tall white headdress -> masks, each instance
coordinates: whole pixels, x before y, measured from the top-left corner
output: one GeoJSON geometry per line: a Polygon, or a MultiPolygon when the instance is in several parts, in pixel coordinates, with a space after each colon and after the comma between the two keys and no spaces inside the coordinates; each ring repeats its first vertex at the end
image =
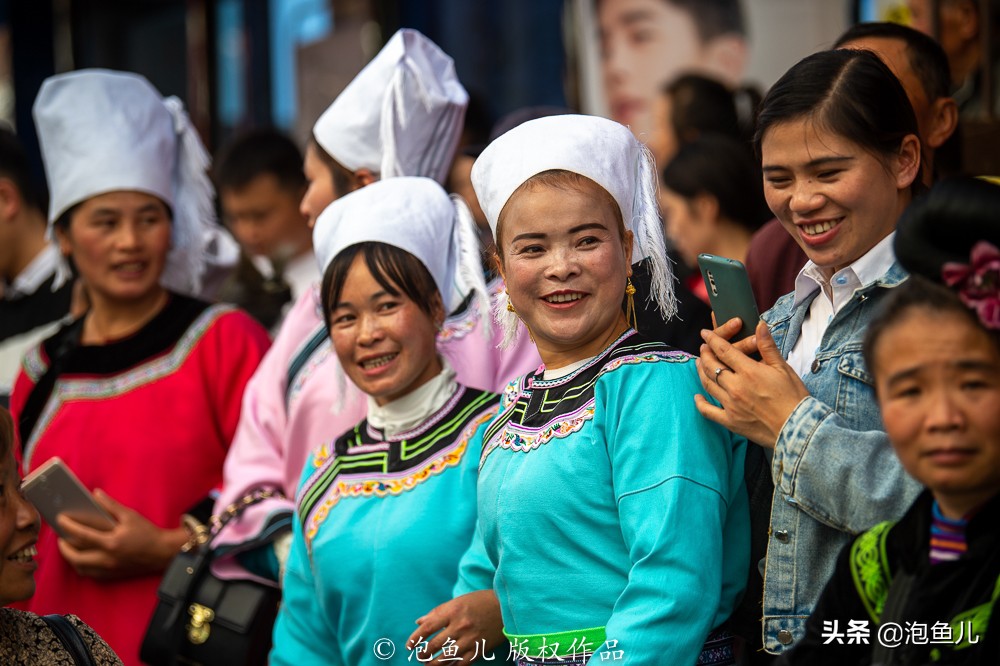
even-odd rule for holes
{"type": "Polygon", "coordinates": [[[398,176],[424,176],[443,183],[447,176],[463,125],[468,95],[456,76],[453,60],[417,30],[403,29],[396,33],[376,56],[352,81],[320,117],[313,128],[314,137],[326,152],[351,172],[365,168],[385,179],[398,176]]]}
{"type": "MultiPolygon", "coordinates": [[[[619,123],[601,117],[578,115],[558,115],[529,121],[514,128],[494,140],[483,152],[474,164],[471,177],[475,191],[496,239],[496,227],[501,212],[512,194],[534,175],[551,170],[565,170],[585,176],[605,189],[619,205],[625,225],[634,235],[632,263],[649,258],[652,280],[650,298],[656,302],[664,318],[671,318],[676,311],[673,277],[667,256],[656,194],[657,183],[654,162],[647,148],[636,140],[630,131],[619,123]]],[[[502,295],[496,304],[495,316],[505,333],[505,342],[515,334],[517,323],[516,315],[508,311],[506,295],[502,295]]]]}
{"type": "MultiPolygon", "coordinates": [[[[439,290],[448,314],[458,308],[471,293],[473,297],[470,306],[475,307],[479,317],[489,311],[489,295],[481,267],[477,227],[465,203],[458,197],[449,196],[441,186],[429,178],[415,177],[401,177],[379,181],[344,196],[332,203],[318,218],[313,235],[315,252],[322,274],[342,250],[356,244],[369,241],[381,242],[403,249],[416,257],[427,268],[439,290]]],[[[483,325],[484,334],[489,336],[489,326],[483,325]]]]}
{"type": "Polygon", "coordinates": [[[163,98],[144,76],[94,68],[49,77],[43,84],[34,103],[33,112],[50,191],[49,226],[72,207],[96,195],[117,191],[138,191],[156,196],[167,204],[172,210],[172,245],[161,282],[165,287],[190,295],[201,296],[207,267],[235,261],[238,250],[234,240],[218,225],[213,204],[214,192],[207,171],[210,160],[179,98],[163,98]]]}

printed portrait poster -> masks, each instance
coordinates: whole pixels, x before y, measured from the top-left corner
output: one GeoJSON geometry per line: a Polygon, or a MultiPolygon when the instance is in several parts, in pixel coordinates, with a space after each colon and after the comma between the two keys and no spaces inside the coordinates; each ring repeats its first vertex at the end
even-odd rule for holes
{"type": "Polygon", "coordinates": [[[708,75],[735,89],[743,82],[749,54],[745,17],[741,0],[590,0],[599,39],[600,76],[608,116],[629,127],[639,139],[647,138],[658,117],[665,117],[666,109],[658,108],[660,90],[680,74],[692,72],[708,75]]]}

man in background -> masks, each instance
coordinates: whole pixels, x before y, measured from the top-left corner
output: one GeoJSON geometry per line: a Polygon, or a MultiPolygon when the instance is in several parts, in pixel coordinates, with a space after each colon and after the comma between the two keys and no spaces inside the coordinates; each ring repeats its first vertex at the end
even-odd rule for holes
{"type": "Polygon", "coordinates": [[[733,89],[740,84],[748,57],[744,17],[739,0],[595,0],[597,4],[605,92],[612,119],[629,126],[639,140],[646,140],[654,124],[652,104],[663,87],[683,72],[701,73],[719,80],[733,89]]]}
{"type": "Polygon", "coordinates": [[[47,240],[46,202],[40,190],[32,183],[27,157],[15,134],[8,129],[0,128],[0,405],[7,406],[10,392],[25,353],[56,331],[60,322],[70,311],[72,287],[68,271],[55,245],[47,240]]]}
{"type": "Polygon", "coordinates": [[[318,278],[318,269],[312,249],[312,237],[307,220],[298,208],[307,185],[302,166],[302,154],[291,139],[274,129],[259,129],[240,135],[222,148],[216,161],[214,173],[224,221],[240,245],[243,256],[235,274],[223,288],[220,299],[233,302],[245,309],[273,332],[277,330],[288,306],[318,278]]]}

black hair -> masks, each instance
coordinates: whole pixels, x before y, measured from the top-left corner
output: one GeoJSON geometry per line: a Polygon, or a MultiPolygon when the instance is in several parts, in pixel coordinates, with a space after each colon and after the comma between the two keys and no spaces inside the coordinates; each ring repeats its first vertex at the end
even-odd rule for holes
{"type": "Polygon", "coordinates": [[[302,153],[290,138],[276,129],[264,128],[249,131],[238,136],[224,146],[217,157],[213,172],[217,190],[240,190],[261,175],[273,175],[281,187],[291,192],[299,193],[307,184],[302,168],[303,160],[302,153]]]}
{"type": "Polygon", "coordinates": [[[681,75],[664,86],[663,91],[671,100],[669,120],[679,143],[691,141],[701,134],[711,132],[723,134],[736,138],[741,138],[740,126],[736,104],[733,92],[718,80],[697,74],[690,73],[681,75]]]}
{"type": "Polygon", "coordinates": [[[14,436],[14,426],[11,414],[6,408],[0,405],[0,460],[6,460],[13,446],[14,436]]]}
{"type": "Polygon", "coordinates": [[[354,189],[353,184],[353,173],[328,153],[319,143],[314,134],[310,139],[310,143],[320,160],[328,169],[331,175],[333,189],[337,196],[342,196],[350,192],[354,189]]]}
{"type": "Polygon", "coordinates": [[[976,313],[963,303],[956,292],[938,283],[914,274],[901,285],[893,290],[867,328],[864,336],[862,350],[865,363],[871,372],[875,369],[875,350],[881,336],[912,311],[919,309],[929,310],[939,315],[948,314],[959,315],[988,334],[994,345],[1000,350],[1000,331],[989,330],[982,326],[976,313]]]}
{"type": "Polygon", "coordinates": [[[26,152],[14,132],[6,127],[0,126],[0,178],[7,178],[12,182],[19,192],[22,200],[26,205],[44,215],[48,204],[43,188],[37,187],[32,176],[26,152]]]}
{"type": "MultiPolygon", "coordinates": [[[[819,126],[849,140],[880,158],[896,154],[907,135],[919,136],[917,122],[909,99],[897,78],[878,56],[867,50],[836,49],[814,53],[801,60],[784,74],[771,88],[761,103],[753,142],[756,153],[760,159],[762,138],[774,125],[795,120],[812,119],[819,126]]],[[[924,190],[919,176],[911,186],[911,193],[916,194],[924,190]]]]}
{"type": "Polygon", "coordinates": [[[868,22],[854,25],[841,35],[835,43],[833,48],[840,48],[853,41],[872,38],[895,39],[904,43],[910,68],[919,80],[928,99],[932,102],[940,98],[949,96],[951,89],[951,76],[947,56],[939,43],[931,37],[917,30],[897,23],[887,22],[868,22]]]}
{"type": "Polygon", "coordinates": [[[682,144],[677,153],[663,170],[662,176],[665,187],[687,199],[692,199],[701,194],[708,194],[718,201],[720,214],[753,232],[773,217],[764,198],[760,168],[753,156],[749,146],[729,136],[718,134],[706,134],[691,142],[682,144]]]}
{"type": "Polygon", "coordinates": [[[745,22],[740,0],[665,0],[671,4],[689,13],[692,17],[702,41],[706,42],[714,38],[729,34],[746,35],[745,22]]]}
{"type": "Polygon", "coordinates": [[[349,246],[340,252],[330,263],[324,273],[321,292],[322,306],[327,328],[329,333],[329,316],[339,301],[352,264],[357,256],[363,256],[368,270],[382,288],[393,296],[405,295],[429,316],[433,318],[435,305],[441,302],[442,297],[433,278],[423,263],[412,254],[398,247],[380,242],[368,241],[349,246]]]}

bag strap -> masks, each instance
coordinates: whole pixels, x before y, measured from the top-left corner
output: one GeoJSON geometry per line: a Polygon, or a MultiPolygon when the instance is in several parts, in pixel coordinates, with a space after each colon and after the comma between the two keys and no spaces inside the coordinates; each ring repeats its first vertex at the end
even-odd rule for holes
{"type": "Polygon", "coordinates": [[[222,513],[211,516],[207,525],[199,523],[191,529],[192,534],[189,540],[182,548],[182,552],[188,552],[194,549],[198,549],[209,544],[227,523],[237,517],[245,510],[251,506],[272,497],[285,498],[285,494],[272,488],[255,490],[237,501],[227,506],[222,513]]]}
{"type": "Polygon", "coordinates": [[[52,631],[71,656],[75,664],[79,666],[96,666],[93,656],[77,630],[63,615],[53,614],[40,617],[52,631]]]}

